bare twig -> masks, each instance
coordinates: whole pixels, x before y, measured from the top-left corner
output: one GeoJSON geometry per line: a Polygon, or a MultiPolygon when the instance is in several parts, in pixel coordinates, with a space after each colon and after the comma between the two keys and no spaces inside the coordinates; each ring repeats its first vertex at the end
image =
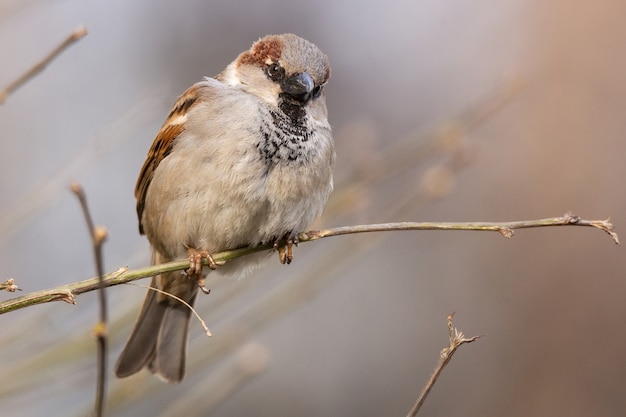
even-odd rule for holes
{"type": "Polygon", "coordinates": [[[85,26],[82,25],[73,30],[73,31],[67,38],[45,57],[39,62],[23,74],[0,91],[0,105],[3,104],[7,97],[16,90],[41,72],[59,55],[66,49],[73,44],[84,37],[88,32],[85,26]]]}
{"type": "Polygon", "coordinates": [[[453,355],[460,346],[467,343],[470,343],[478,339],[481,336],[475,336],[468,339],[457,329],[452,326],[452,320],[454,312],[447,317],[447,323],[449,334],[449,346],[443,349],[442,348],[438,362],[433,371],[429,379],[421,391],[415,403],[407,415],[407,417],[415,417],[445,367],[451,360],[453,355]]]}
{"type": "Polygon", "coordinates": [[[300,241],[316,240],[321,238],[349,234],[373,232],[394,231],[441,230],[497,231],[507,238],[512,237],[515,229],[556,226],[568,226],[572,225],[593,227],[604,231],[609,234],[615,243],[619,245],[619,238],[613,230],[613,225],[608,220],[584,220],[568,211],[563,216],[536,220],[504,222],[410,222],[364,225],[340,227],[326,230],[307,232],[300,235],[300,241]]]}
{"type": "MultiPolygon", "coordinates": [[[[586,220],[567,212],[564,216],[535,220],[507,222],[409,222],[348,226],[316,231],[305,232],[299,235],[299,242],[303,243],[328,237],[359,233],[374,232],[432,230],[452,230],[495,231],[508,238],[512,236],[515,229],[539,227],[564,226],[584,226],[596,228],[604,231],[609,234],[615,243],[619,244],[618,236],[613,230],[613,225],[607,220],[586,220]]],[[[87,280],[47,290],[35,292],[16,298],[0,302],[0,314],[37,304],[60,300],[75,303],[75,296],[98,288],[98,278],[87,280]]],[[[105,287],[121,284],[167,272],[181,270],[189,268],[189,260],[176,261],[133,270],[123,268],[103,276],[103,283],[105,287]]],[[[212,254],[216,262],[225,262],[239,257],[273,248],[273,244],[266,244],[253,247],[248,247],[212,254]]]]}
{"type": "Polygon", "coordinates": [[[14,292],[17,290],[21,291],[21,290],[15,283],[14,279],[10,278],[1,283],[0,284],[0,291],[4,290],[8,292],[14,292]]]}
{"type": "Polygon", "coordinates": [[[104,273],[102,250],[102,246],[107,236],[107,232],[105,228],[101,226],[94,226],[90,213],[84,191],[81,185],[75,182],[71,184],[71,190],[77,197],[80,203],[92,241],[94,256],[98,278],[100,314],[99,321],[94,328],[94,333],[97,339],[98,345],[98,369],[96,393],[95,406],[96,416],[101,417],[104,413],[104,406],[106,390],[106,367],[107,345],[107,325],[108,319],[105,286],[103,281],[104,273]]]}

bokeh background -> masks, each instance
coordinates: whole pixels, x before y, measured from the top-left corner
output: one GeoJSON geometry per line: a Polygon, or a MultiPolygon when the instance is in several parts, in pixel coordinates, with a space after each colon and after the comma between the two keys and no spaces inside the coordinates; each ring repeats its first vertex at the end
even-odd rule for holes
{"type": "MultiPolygon", "coordinates": [[[[202,77],[216,74],[261,35],[291,31],[316,43],[329,57],[334,72],[326,95],[337,142],[336,189],[324,216],[313,228],[394,221],[498,221],[553,217],[570,210],[588,219],[611,217],[619,232],[626,229],[626,140],[626,3],[620,0],[591,2],[522,0],[426,1],[156,1],[0,0],[0,86],[4,86],[45,55],[78,24],[86,24],[91,33],[0,106],[0,279],[14,278],[25,291],[35,291],[94,276],[90,244],[79,207],[66,185],[74,179],[85,186],[94,218],[111,232],[105,248],[106,269],[146,266],[150,260],[147,242],[137,232],[133,187],[149,145],[178,94],[202,77]]],[[[568,227],[519,231],[510,241],[493,232],[409,232],[339,237],[299,246],[294,264],[284,268],[273,258],[263,270],[242,280],[208,281],[213,293],[195,303],[214,334],[207,340],[197,322],[192,323],[187,379],[178,386],[167,385],[144,373],[122,381],[114,378],[111,369],[143,299],[145,289],[126,285],[107,290],[111,309],[108,415],[216,416],[405,416],[447,342],[446,316],[456,310],[455,325],[469,335],[485,335],[459,351],[431,393],[421,413],[431,416],[626,416],[626,302],[626,264],[623,252],[602,231],[568,227]]],[[[76,306],[56,302],[0,316],[0,415],[89,415],[95,389],[95,344],[90,331],[97,318],[96,295],[81,295],[76,306]]]]}

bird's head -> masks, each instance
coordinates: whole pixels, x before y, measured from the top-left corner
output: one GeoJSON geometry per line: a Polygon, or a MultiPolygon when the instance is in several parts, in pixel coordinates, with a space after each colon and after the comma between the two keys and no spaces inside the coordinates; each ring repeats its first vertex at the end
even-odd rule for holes
{"type": "Polygon", "coordinates": [[[230,85],[241,89],[260,98],[270,105],[285,109],[303,108],[323,97],[323,90],[330,77],[331,72],[327,57],[316,45],[293,34],[283,34],[281,35],[268,35],[255,42],[249,50],[239,55],[237,59],[226,68],[217,78],[230,85]]]}

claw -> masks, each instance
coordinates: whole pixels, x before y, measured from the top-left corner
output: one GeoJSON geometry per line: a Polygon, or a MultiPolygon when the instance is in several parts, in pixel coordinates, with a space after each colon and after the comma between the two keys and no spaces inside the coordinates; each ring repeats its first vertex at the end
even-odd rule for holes
{"type": "Polygon", "coordinates": [[[290,233],[285,235],[286,241],[286,245],[282,246],[279,246],[279,241],[282,239],[277,239],[274,243],[274,249],[278,251],[279,256],[279,260],[281,264],[290,264],[293,259],[293,245],[297,246],[299,242],[297,236],[293,237],[289,237],[290,233]]]}
{"type": "Polygon", "coordinates": [[[287,249],[286,260],[287,264],[290,264],[292,262],[293,258],[293,242],[290,238],[287,242],[287,249]]]}
{"type": "Polygon", "coordinates": [[[204,277],[203,277],[199,279],[198,278],[197,284],[200,289],[203,293],[207,295],[210,294],[210,289],[207,289],[205,285],[206,285],[206,281],[204,277]]]}
{"type": "Polygon", "coordinates": [[[206,294],[210,294],[210,289],[207,289],[205,285],[206,283],[204,275],[202,273],[203,268],[202,259],[207,259],[209,264],[209,268],[213,270],[217,268],[217,265],[208,251],[199,250],[192,248],[188,248],[188,253],[190,265],[186,272],[188,277],[197,280],[197,284],[201,291],[206,294]]]}
{"type": "Polygon", "coordinates": [[[205,250],[199,250],[192,248],[188,248],[188,253],[190,264],[190,266],[187,272],[188,275],[199,279],[202,277],[202,270],[203,266],[202,263],[203,259],[207,259],[209,268],[213,270],[217,268],[217,264],[216,263],[209,252],[205,250]]]}
{"type": "Polygon", "coordinates": [[[286,248],[285,246],[279,246],[278,249],[279,260],[281,264],[283,264],[287,263],[287,259],[286,248]]]}

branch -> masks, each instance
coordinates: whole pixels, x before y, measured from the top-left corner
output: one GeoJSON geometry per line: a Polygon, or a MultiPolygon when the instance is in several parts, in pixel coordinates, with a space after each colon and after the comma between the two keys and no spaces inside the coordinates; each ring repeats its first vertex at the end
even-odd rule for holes
{"type": "Polygon", "coordinates": [[[467,343],[470,343],[478,339],[481,336],[476,336],[466,339],[462,333],[452,326],[452,320],[454,312],[447,317],[447,324],[449,332],[449,346],[443,349],[440,354],[439,360],[426,384],[420,393],[415,403],[407,415],[407,417],[415,417],[419,411],[424,402],[444,368],[451,360],[453,355],[460,346],[467,343]]]}
{"type": "Polygon", "coordinates": [[[14,292],[17,290],[22,291],[15,283],[14,279],[13,278],[9,278],[0,284],[0,291],[4,290],[5,291],[10,292],[14,292]]]}
{"type": "Polygon", "coordinates": [[[98,351],[98,366],[95,405],[96,417],[102,417],[104,414],[104,408],[106,389],[107,330],[108,317],[105,287],[103,283],[104,268],[103,265],[102,246],[107,236],[107,232],[105,228],[101,226],[94,226],[87,202],[86,196],[83,188],[80,184],[73,182],[70,187],[72,191],[78,199],[83,212],[92,243],[98,279],[100,313],[99,320],[93,330],[97,340],[98,351]]]}
{"type": "Polygon", "coordinates": [[[87,35],[88,32],[86,27],[81,25],[75,29],[67,38],[45,57],[42,60],[27,71],[0,91],[0,105],[3,104],[7,97],[16,90],[41,72],[59,55],[70,46],[87,35]]]}
{"type": "Polygon", "coordinates": [[[321,238],[349,234],[372,232],[393,231],[438,230],[450,230],[497,231],[507,238],[512,238],[515,229],[556,226],[588,226],[602,230],[609,234],[615,243],[619,245],[618,235],[613,230],[613,225],[608,220],[584,220],[568,211],[563,216],[536,220],[505,222],[469,222],[465,223],[459,222],[410,222],[364,225],[340,227],[327,230],[308,232],[300,235],[300,241],[316,240],[321,238]],[[302,236],[307,237],[302,240],[302,236]]]}
{"type": "MultiPolygon", "coordinates": [[[[495,231],[508,238],[512,237],[515,229],[558,226],[582,226],[591,227],[602,230],[609,234],[615,243],[619,244],[618,236],[613,230],[613,226],[608,220],[586,220],[567,212],[564,216],[535,220],[507,222],[407,222],[349,226],[302,233],[298,236],[300,243],[312,241],[328,237],[359,233],[397,231],[438,230],[452,230],[495,231]]],[[[77,295],[99,288],[98,277],[87,280],[51,289],[34,292],[20,297],[0,302],[0,314],[37,304],[61,300],[74,304],[77,295]]],[[[133,270],[124,267],[103,276],[103,285],[107,287],[121,284],[171,271],[183,270],[189,268],[189,260],[182,260],[133,270]]],[[[253,247],[248,247],[211,254],[215,262],[225,262],[239,257],[273,248],[273,242],[253,247]]]]}

